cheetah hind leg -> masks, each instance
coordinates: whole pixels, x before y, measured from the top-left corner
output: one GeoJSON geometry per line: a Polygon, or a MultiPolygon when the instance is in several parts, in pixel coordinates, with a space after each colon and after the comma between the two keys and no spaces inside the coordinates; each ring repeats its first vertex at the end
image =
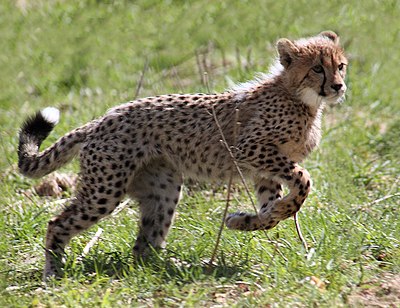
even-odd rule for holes
{"type": "Polygon", "coordinates": [[[176,206],[179,202],[183,180],[182,175],[168,163],[160,159],[152,161],[138,171],[127,193],[138,201],[141,213],[139,231],[133,250],[135,257],[146,257],[152,249],[156,249],[165,248],[167,235],[173,222],[176,206]]]}
{"type": "Polygon", "coordinates": [[[62,272],[64,252],[64,248],[73,237],[87,229],[104,217],[110,214],[117,206],[123,196],[116,192],[107,196],[95,194],[89,197],[86,189],[82,189],[77,195],[69,206],[59,215],[49,221],[46,238],[45,251],[45,255],[46,261],[43,275],[43,279],[46,280],[51,277],[58,277],[62,276],[62,272]],[[93,205],[92,197],[96,195],[97,204],[93,205]]]}

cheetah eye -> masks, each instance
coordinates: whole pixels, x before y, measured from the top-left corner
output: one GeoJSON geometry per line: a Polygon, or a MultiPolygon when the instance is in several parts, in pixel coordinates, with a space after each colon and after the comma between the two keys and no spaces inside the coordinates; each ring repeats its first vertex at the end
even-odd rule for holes
{"type": "Polygon", "coordinates": [[[345,64],[343,63],[339,64],[338,67],[339,71],[342,71],[344,67],[345,64]]]}
{"type": "Polygon", "coordinates": [[[323,65],[317,65],[312,68],[314,72],[318,73],[322,73],[324,70],[322,66],[323,65]]]}

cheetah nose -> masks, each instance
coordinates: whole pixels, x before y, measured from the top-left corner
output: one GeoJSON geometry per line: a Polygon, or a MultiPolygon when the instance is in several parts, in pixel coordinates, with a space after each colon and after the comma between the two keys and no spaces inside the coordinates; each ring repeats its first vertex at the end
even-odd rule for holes
{"type": "Polygon", "coordinates": [[[342,88],[343,84],[335,84],[331,85],[331,88],[335,90],[336,91],[338,91],[342,88]]]}

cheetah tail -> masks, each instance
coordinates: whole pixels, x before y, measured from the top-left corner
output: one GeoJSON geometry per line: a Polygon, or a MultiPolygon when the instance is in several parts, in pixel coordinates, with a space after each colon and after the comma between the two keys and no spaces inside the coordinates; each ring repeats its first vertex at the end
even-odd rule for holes
{"type": "Polygon", "coordinates": [[[59,118],[59,110],[52,107],[47,107],[34,115],[26,119],[21,128],[19,136],[18,159],[18,166],[21,173],[29,177],[37,178],[45,175],[59,168],[68,162],[79,152],[80,144],[84,139],[84,134],[82,134],[82,129],[77,129],[60,138],[58,141],[42,152],[39,152],[40,145],[48,136],[58,122],[59,118]]]}

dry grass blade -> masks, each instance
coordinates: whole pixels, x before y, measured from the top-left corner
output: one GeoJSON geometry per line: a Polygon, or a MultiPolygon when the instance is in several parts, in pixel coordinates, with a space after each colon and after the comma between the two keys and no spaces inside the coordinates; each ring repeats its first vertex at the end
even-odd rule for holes
{"type": "Polygon", "coordinates": [[[136,88],[136,93],[135,91],[134,99],[137,99],[140,93],[140,91],[143,85],[144,79],[145,74],[148,68],[149,61],[147,57],[142,71],[141,72],[140,78],[136,88]]]}
{"type": "Polygon", "coordinates": [[[80,257],[80,259],[82,259],[88,254],[90,250],[100,238],[101,235],[103,231],[103,229],[99,227],[97,231],[90,241],[87,244],[84,248],[82,253],[80,257]]]}
{"type": "Polygon", "coordinates": [[[299,224],[297,212],[294,215],[294,220],[297,233],[307,253],[308,251],[308,247],[307,243],[304,238],[301,231],[300,224],[299,224]]]}
{"type": "Polygon", "coordinates": [[[387,195],[381,198],[375,200],[369,203],[371,204],[368,205],[374,205],[386,200],[389,199],[400,196],[400,193],[394,193],[396,194],[387,195]]]}

